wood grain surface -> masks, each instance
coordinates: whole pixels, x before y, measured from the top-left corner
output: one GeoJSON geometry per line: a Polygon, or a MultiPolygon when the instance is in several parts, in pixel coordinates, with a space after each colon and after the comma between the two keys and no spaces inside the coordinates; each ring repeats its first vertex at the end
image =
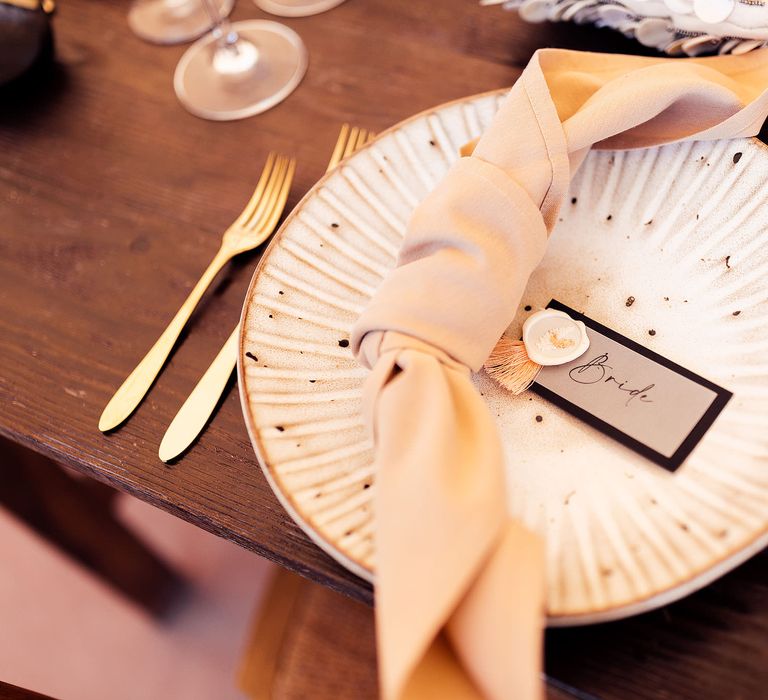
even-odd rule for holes
{"type": "MultiPolygon", "coordinates": [[[[648,53],[611,31],[571,25],[530,25],[497,8],[481,8],[472,0],[350,0],[325,15],[284,21],[302,36],[310,53],[310,67],[301,87],[282,104],[264,115],[239,122],[213,124],[186,114],[172,93],[172,71],[186,47],[152,47],[133,36],[126,25],[126,1],[61,0],[55,19],[55,61],[0,92],[0,434],[188,520],[303,575],[363,601],[371,601],[370,589],[316,548],[281,509],[258,468],[243,423],[237,393],[231,390],[197,444],[171,466],[161,464],[156,451],[166,427],[235,324],[258,253],[241,258],[227,268],[203,301],[182,340],[144,403],[123,427],[105,436],[95,427],[106,401],[162,331],[214,253],[221,233],[245,204],[270,149],[297,156],[298,168],[289,209],[322,174],[341,122],[348,121],[379,131],[420,110],[451,99],[511,84],[536,47],[548,46],[648,53]]],[[[768,684],[766,556],[760,557],[701,594],[659,613],[599,628],[552,632],[548,641],[548,669],[556,692],[568,697],[643,698],[756,698],[768,684]]],[[[247,0],[238,2],[233,19],[268,17],[247,0]]]]}

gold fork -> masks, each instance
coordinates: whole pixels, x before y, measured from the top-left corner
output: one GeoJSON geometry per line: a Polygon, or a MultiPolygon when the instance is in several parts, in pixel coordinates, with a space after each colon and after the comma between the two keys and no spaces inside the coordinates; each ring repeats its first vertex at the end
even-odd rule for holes
{"type": "MultiPolygon", "coordinates": [[[[199,381],[169,426],[164,436],[159,449],[159,456],[162,461],[167,462],[181,454],[202,431],[219,401],[237,361],[238,351],[239,325],[234,329],[216,357],[199,381]]],[[[374,134],[345,123],[341,129],[326,172],[335,168],[341,160],[374,138],[374,134]]]]}
{"type": "Polygon", "coordinates": [[[350,155],[367,143],[375,138],[375,133],[362,128],[350,126],[348,123],[344,123],[341,128],[338,138],[326,170],[328,172],[336,167],[342,160],[350,155]]]}
{"type": "Polygon", "coordinates": [[[270,153],[252,197],[242,212],[223,234],[221,247],[173,319],[153,346],[116,392],[103,411],[99,421],[99,430],[106,431],[113,429],[130,416],[147,392],[166,361],[183,328],[211,282],[228,261],[238,254],[256,248],[271,235],[284,208],[295,170],[295,160],[283,156],[270,153]]]}

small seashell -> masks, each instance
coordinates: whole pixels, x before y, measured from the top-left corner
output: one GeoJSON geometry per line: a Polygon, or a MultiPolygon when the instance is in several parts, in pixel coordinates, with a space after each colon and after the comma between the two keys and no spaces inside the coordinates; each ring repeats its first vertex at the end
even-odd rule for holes
{"type": "Polygon", "coordinates": [[[576,2],[568,2],[564,3],[558,13],[559,21],[571,21],[574,15],[579,9],[587,4],[581,0],[576,0],[576,2]]]}
{"type": "MultiPolygon", "coordinates": [[[[588,14],[590,18],[593,16],[594,4],[595,6],[594,0],[579,0],[568,7],[561,15],[561,19],[564,21],[569,21],[573,19],[577,13],[583,10],[588,10],[587,14],[588,14]]],[[[584,21],[590,21],[588,18],[584,21]]]]}
{"type": "Polygon", "coordinates": [[[684,55],[683,44],[689,40],[689,37],[683,37],[673,41],[666,46],[664,50],[668,55],[673,56],[680,56],[684,55]]]}
{"type": "Polygon", "coordinates": [[[713,53],[717,48],[721,42],[720,38],[709,35],[700,35],[702,36],[689,38],[682,46],[683,51],[687,56],[692,57],[708,53],[713,53]]]}
{"type": "Polygon", "coordinates": [[[623,21],[629,20],[633,17],[632,13],[624,6],[612,4],[602,4],[596,10],[596,20],[598,24],[610,26],[614,26],[623,21]]]}
{"type": "Polygon", "coordinates": [[[526,21],[533,23],[539,23],[546,20],[551,4],[550,0],[526,0],[519,8],[519,16],[526,21]]]}
{"type": "Polygon", "coordinates": [[[693,6],[694,12],[698,18],[707,23],[713,24],[721,22],[727,19],[733,11],[735,4],[735,0],[693,0],[693,6]]]}
{"type": "Polygon", "coordinates": [[[659,18],[648,18],[641,21],[638,25],[635,31],[635,38],[642,44],[649,47],[659,48],[664,46],[674,38],[675,34],[674,28],[668,20],[659,18]]]}
{"type": "Polygon", "coordinates": [[[547,20],[554,22],[560,21],[560,16],[565,10],[569,6],[567,2],[555,2],[551,4],[547,13],[547,20]]]}
{"type": "Polygon", "coordinates": [[[693,10],[693,4],[692,0],[664,0],[665,5],[674,13],[681,14],[690,14],[693,10]]]}
{"type": "Polygon", "coordinates": [[[727,40],[720,46],[719,51],[720,54],[726,54],[731,53],[732,50],[742,42],[742,40],[738,38],[732,38],[727,40]]]}
{"type": "Polygon", "coordinates": [[[760,48],[765,45],[766,41],[764,40],[744,40],[737,46],[732,49],[731,52],[734,55],[741,55],[749,52],[755,49],[760,48]]]}
{"type": "Polygon", "coordinates": [[[594,12],[594,8],[584,8],[574,15],[572,19],[572,22],[578,25],[583,25],[593,23],[595,18],[594,12]]]}
{"type": "Polygon", "coordinates": [[[632,20],[626,20],[617,24],[614,28],[628,38],[634,38],[635,33],[635,29],[637,24],[635,20],[631,19],[632,20]]]}
{"type": "Polygon", "coordinates": [[[557,8],[557,22],[566,22],[571,20],[574,16],[574,12],[577,12],[583,8],[594,9],[595,5],[594,0],[565,0],[565,2],[558,3],[557,8]]]}

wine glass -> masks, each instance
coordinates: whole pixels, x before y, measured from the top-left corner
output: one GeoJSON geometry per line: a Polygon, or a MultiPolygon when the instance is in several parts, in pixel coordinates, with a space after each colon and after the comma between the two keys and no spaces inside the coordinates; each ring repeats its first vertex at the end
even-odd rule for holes
{"type": "Polygon", "coordinates": [[[300,37],[291,29],[274,21],[260,20],[243,21],[232,24],[218,12],[217,0],[200,0],[214,26],[210,33],[193,44],[183,55],[176,68],[174,76],[174,87],[177,97],[188,111],[203,118],[221,121],[239,119],[261,113],[282,101],[298,86],[306,71],[308,61],[306,48],[300,37]]]}
{"type": "Polygon", "coordinates": [[[255,4],[264,11],[275,15],[287,17],[299,17],[312,15],[324,12],[333,8],[345,1],[343,0],[254,0],[255,4]]]}
{"type": "MultiPolygon", "coordinates": [[[[159,44],[175,44],[193,40],[208,31],[213,24],[210,17],[198,0],[135,0],[128,13],[128,23],[133,32],[144,40],[159,44]]],[[[234,5],[234,0],[216,0],[219,14],[225,17],[229,15],[234,5]]]]}

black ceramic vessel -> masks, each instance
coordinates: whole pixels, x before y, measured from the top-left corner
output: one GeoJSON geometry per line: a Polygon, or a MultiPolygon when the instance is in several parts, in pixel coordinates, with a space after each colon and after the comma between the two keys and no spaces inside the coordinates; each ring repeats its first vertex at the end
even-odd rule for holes
{"type": "Polygon", "coordinates": [[[18,2],[11,0],[0,0],[0,85],[6,83],[22,74],[36,62],[51,47],[51,32],[50,17],[54,3],[18,2]]]}

